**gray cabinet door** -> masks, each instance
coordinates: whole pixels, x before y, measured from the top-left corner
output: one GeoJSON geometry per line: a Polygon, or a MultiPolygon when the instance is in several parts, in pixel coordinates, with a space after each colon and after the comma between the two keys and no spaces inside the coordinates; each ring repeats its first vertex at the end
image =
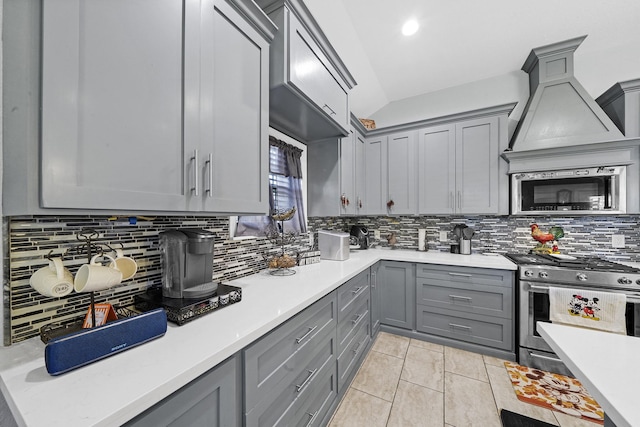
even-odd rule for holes
{"type": "Polygon", "coordinates": [[[454,201],[456,175],[455,170],[456,165],[455,156],[455,125],[443,125],[418,130],[418,157],[419,161],[418,176],[419,202],[419,214],[433,214],[454,213],[455,206],[454,201]]]}
{"type": "Polygon", "coordinates": [[[390,214],[413,214],[417,213],[417,191],[416,170],[417,164],[415,138],[415,132],[411,131],[388,135],[386,154],[387,155],[388,199],[387,212],[390,214]]]}
{"type": "Polygon", "coordinates": [[[499,146],[499,119],[495,117],[465,121],[456,124],[456,197],[458,213],[498,213],[499,207],[499,179],[500,175],[499,166],[500,157],[499,146]]]}
{"type": "Polygon", "coordinates": [[[370,308],[371,320],[371,336],[375,335],[379,329],[380,325],[381,310],[380,293],[380,287],[378,284],[378,279],[381,267],[381,263],[379,262],[370,268],[371,276],[370,280],[371,298],[370,308]]]}
{"type": "Polygon", "coordinates": [[[411,330],[415,329],[415,307],[416,303],[415,288],[416,284],[415,273],[415,264],[411,263],[388,261],[382,261],[378,270],[377,285],[379,289],[381,311],[380,320],[381,324],[398,327],[411,330]]]}
{"type": "Polygon", "coordinates": [[[125,209],[148,210],[185,210],[185,197],[182,128],[183,124],[182,107],[183,4],[174,0],[138,0],[86,1],[47,0],[43,6],[41,184],[41,206],[50,208],[125,209]]]}
{"type": "Polygon", "coordinates": [[[291,83],[311,100],[327,117],[344,129],[348,129],[349,123],[348,96],[346,91],[335,76],[336,73],[325,56],[302,24],[293,14],[289,13],[289,74],[291,83]]]}
{"type": "Polygon", "coordinates": [[[159,427],[163,426],[226,427],[241,426],[241,387],[239,383],[240,367],[239,356],[235,356],[217,366],[125,424],[126,427],[159,427]]]}
{"type": "Polygon", "coordinates": [[[386,148],[387,136],[367,138],[365,148],[365,183],[366,181],[365,196],[363,202],[365,215],[379,215],[388,213],[386,207],[388,190],[387,187],[387,161],[386,148]]]}
{"type": "Polygon", "coordinates": [[[355,133],[355,178],[355,210],[357,215],[365,214],[364,201],[366,189],[365,168],[365,148],[366,146],[365,137],[357,131],[355,133]]]}
{"type": "Polygon", "coordinates": [[[185,138],[199,141],[200,150],[195,178],[202,181],[201,192],[203,203],[201,210],[213,212],[247,213],[264,214],[268,213],[268,77],[269,44],[226,0],[209,0],[201,2],[200,26],[192,30],[199,32],[187,54],[185,66],[189,79],[198,80],[198,91],[185,93],[185,114],[189,114],[190,100],[199,100],[200,105],[197,120],[185,129],[185,138]]]}
{"type": "Polygon", "coordinates": [[[356,214],[357,199],[355,187],[355,136],[354,129],[351,127],[349,136],[340,139],[340,189],[341,187],[340,197],[341,215],[352,215],[356,214]]]}

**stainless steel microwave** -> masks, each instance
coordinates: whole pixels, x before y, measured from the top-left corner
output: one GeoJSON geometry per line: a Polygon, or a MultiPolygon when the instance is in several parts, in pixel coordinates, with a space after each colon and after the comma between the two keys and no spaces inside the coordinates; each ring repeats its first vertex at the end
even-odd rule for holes
{"type": "Polygon", "coordinates": [[[613,214],[626,213],[626,166],[604,166],[598,167],[540,172],[512,173],[512,214],[613,214]]]}

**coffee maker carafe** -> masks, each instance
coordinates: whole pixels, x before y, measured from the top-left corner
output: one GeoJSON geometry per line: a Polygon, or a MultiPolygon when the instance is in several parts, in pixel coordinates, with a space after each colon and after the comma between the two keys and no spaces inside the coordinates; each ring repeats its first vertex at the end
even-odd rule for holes
{"type": "Polygon", "coordinates": [[[160,244],[162,255],[162,293],[164,298],[173,298],[186,299],[201,298],[213,295],[217,289],[217,283],[212,282],[213,266],[214,233],[202,229],[184,228],[167,230],[160,233],[160,244]]]}

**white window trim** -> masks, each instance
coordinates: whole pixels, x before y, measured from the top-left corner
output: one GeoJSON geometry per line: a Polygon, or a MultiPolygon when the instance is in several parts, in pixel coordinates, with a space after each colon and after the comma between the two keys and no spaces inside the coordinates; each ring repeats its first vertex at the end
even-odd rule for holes
{"type": "MultiPolygon", "coordinates": [[[[307,149],[306,145],[270,127],[269,130],[269,135],[281,140],[303,150],[301,157],[301,164],[303,176],[302,188],[304,211],[305,209],[305,223],[308,224],[308,219],[307,214],[308,210],[307,191],[307,149]]],[[[234,215],[229,217],[229,239],[236,241],[258,238],[255,236],[240,236],[236,237],[235,234],[237,226],[238,216],[234,215]]]]}

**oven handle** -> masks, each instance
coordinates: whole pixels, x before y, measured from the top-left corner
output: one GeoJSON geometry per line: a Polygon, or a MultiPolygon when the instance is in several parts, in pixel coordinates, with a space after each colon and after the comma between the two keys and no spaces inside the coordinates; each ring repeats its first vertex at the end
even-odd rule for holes
{"type": "MultiPolygon", "coordinates": [[[[538,285],[528,284],[529,288],[530,289],[536,291],[541,291],[544,293],[548,293],[549,287],[550,286],[542,286],[538,285]]],[[[626,294],[626,298],[628,302],[633,303],[640,304],[640,297],[638,296],[626,294]]],[[[587,291],[589,290],[587,289],[583,289],[587,291]]],[[[593,290],[596,291],[601,291],[599,290],[593,290]]]]}

